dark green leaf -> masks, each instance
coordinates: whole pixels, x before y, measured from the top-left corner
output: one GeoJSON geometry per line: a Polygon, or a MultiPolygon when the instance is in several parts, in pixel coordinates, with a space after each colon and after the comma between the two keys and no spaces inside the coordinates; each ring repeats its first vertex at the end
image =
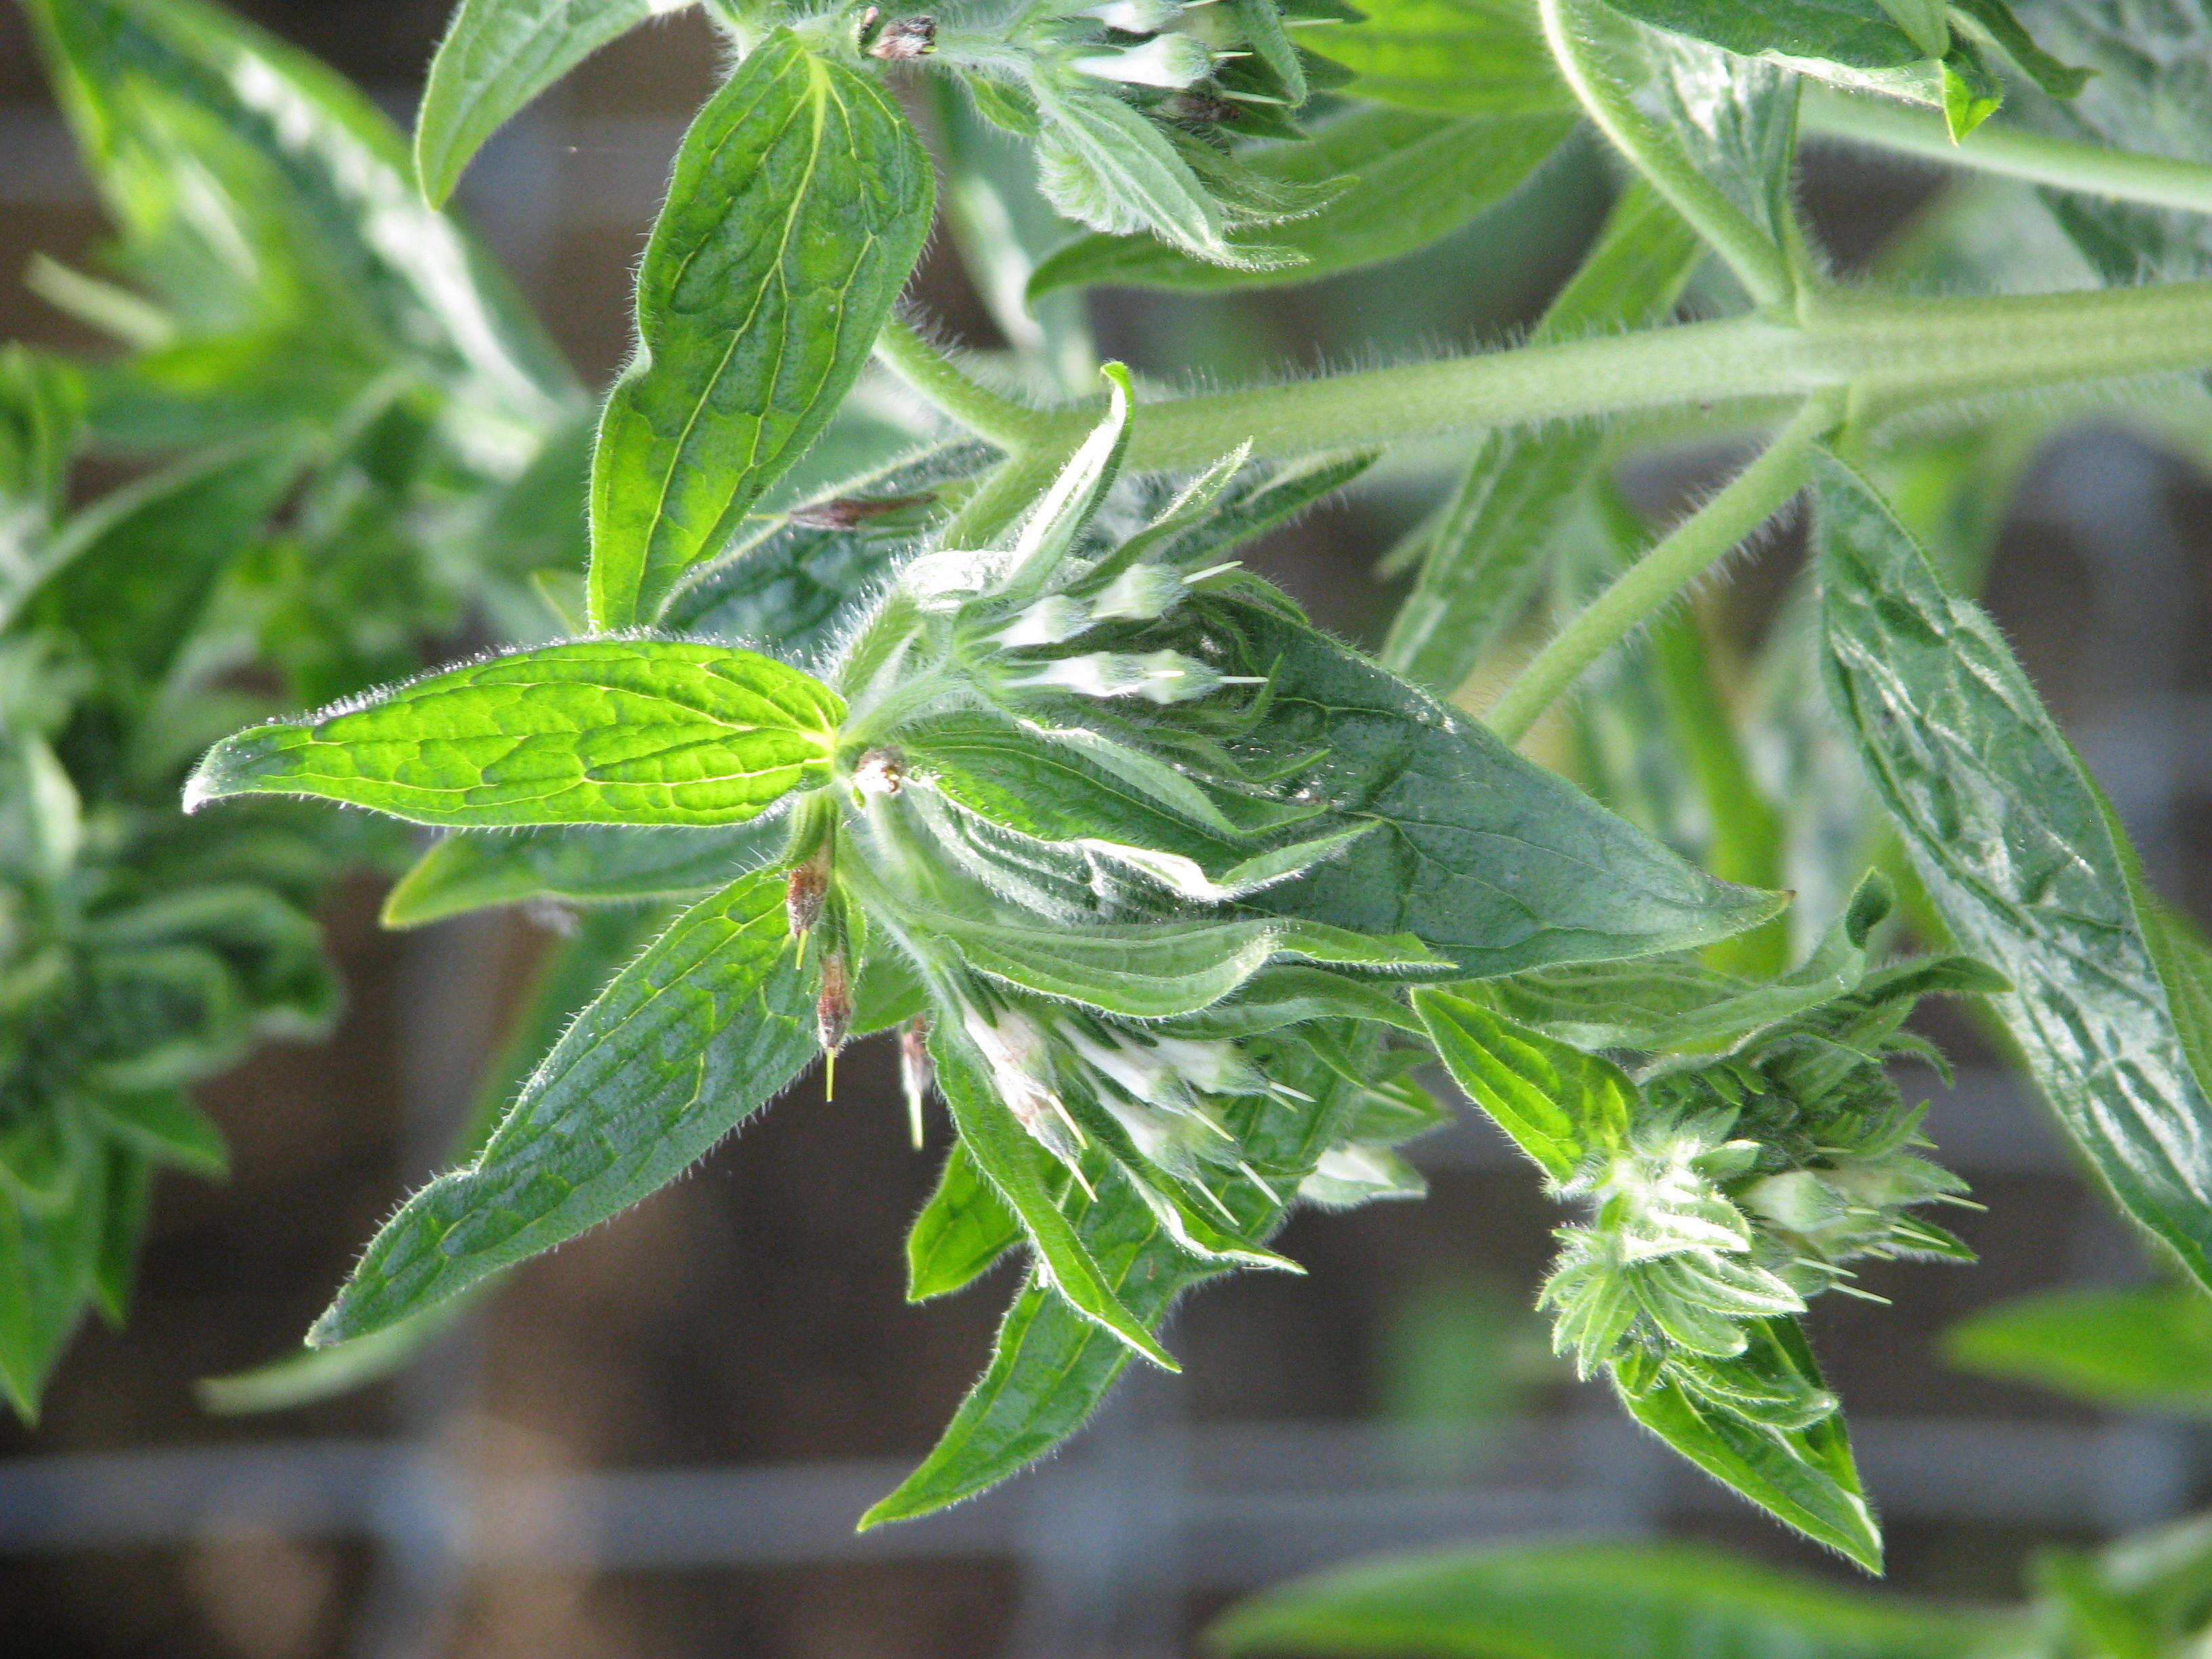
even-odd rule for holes
{"type": "Polygon", "coordinates": [[[359,1268],[309,1336],[318,1346],[379,1330],[611,1217],[666,1183],[786,1085],[817,1050],[811,981],[800,969],[786,930],[783,879],[772,872],[750,875],[685,913],[574,1020],[474,1160],[418,1191],[373,1240],[359,1268]]]}
{"type": "Polygon", "coordinates": [[[1700,945],[1759,924],[1780,909],[1782,898],[1715,882],[1553,775],[1523,759],[1483,727],[1311,629],[1239,606],[1246,660],[1275,673],[1266,738],[1269,755],[1327,757],[1319,765],[1285,781],[1291,799],[1307,788],[1333,809],[1304,833],[1340,822],[1381,822],[1338,858],[1245,901],[1250,906],[1375,935],[1412,933],[1475,977],[1562,962],[1607,959],[1700,945]]]}
{"type": "Polygon", "coordinates": [[[602,629],[652,623],[694,568],[720,555],[764,489],[796,460],[855,381],[929,232],[934,185],[930,161],[896,105],[874,80],[807,52],[789,33],[777,29],[761,42],[696,118],[678,154],[668,198],[646,252],[636,292],[640,356],[613,390],[603,416],[592,483],[591,620],[602,629]]]}
{"type": "Polygon", "coordinates": [[[1019,1221],[983,1176],[963,1143],[956,1143],[948,1155],[937,1187],[909,1231],[907,1241],[908,1301],[917,1303],[965,1288],[1024,1237],[1019,1221]]]}
{"type": "Polygon", "coordinates": [[[2008,1631],[2001,1619],[1889,1595],[1877,1597],[1695,1545],[1591,1540],[1377,1559],[1275,1588],[1232,1609],[1210,1629],[1209,1644],[1227,1654],[1339,1654],[1371,1659],[1966,1659],[2008,1631]]]}
{"type": "Polygon", "coordinates": [[[105,1158],[88,1161],[70,1202],[50,1214],[36,1214],[0,1194],[0,1389],[25,1423],[36,1423],[44,1384],[70,1340],[86,1302],[95,1291],[106,1239],[105,1183],[108,1165],[105,1158]]]}
{"type": "Polygon", "coordinates": [[[2212,1415],[2212,1304],[2199,1289],[2185,1285],[2159,1285],[2115,1290],[2071,1290],[2047,1292],[2002,1303],[1944,1333],[1945,1355],[1953,1364],[1969,1370],[2033,1383],[2101,1405],[2212,1415]]]}
{"type": "Polygon", "coordinates": [[[2001,970],[2017,989],[1994,1002],[2053,1108],[2124,1208],[2171,1247],[2198,1277],[2212,1282],[2212,1115],[2160,964],[2133,860],[2101,794],[2043,707],[1996,628],[1978,608],[1948,593],[1928,561],[1872,489],[1837,459],[1815,459],[1830,691],[1939,914],[1963,948],[2001,970]]]}
{"type": "Polygon", "coordinates": [[[1308,282],[1407,254],[1453,232],[1519,187],[1556,149],[1573,124],[1567,112],[1459,118],[1389,110],[1354,108],[1319,128],[1312,137],[1252,152],[1245,160],[1261,176],[1299,186],[1336,187],[1317,210],[1270,230],[1270,240],[1300,256],[1297,263],[1244,270],[1197,258],[1151,236],[1087,235],[1057,250],[1039,265],[1028,285],[1032,297],[1075,285],[1125,286],[1198,293],[1308,282]]]}
{"type": "MultiPolygon", "coordinates": [[[[1706,1473],[1808,1536],[1878,1574],[1881,1569],[1881,1538],[1860,1486],[1842,1417],[1834,1413],[1804,1429],[1762,1427],[1697,1398],[1670,1381],[1659,1380],[1640,1393],[1621,1389],[1623,1402],[1637,1420],[1706,1473]]],[[[1794,1320],[1776,1316],[1753,1323],[1751,1360],[1763,1358],[1795,1370],[1811,1389],[1823,1387],[1817,1365],[1794,1320]]]]}
{"type": "Polygon", "coordinates": [[[107,1168],[99,1255],[94,1267],[92,1292],[99,1311],[110,1326],[120,1328],[127,1316],[137,1277],[138,1251],[149,1218],[155,1163],[153,1158],[128,1146],[114,1146],[106,1150],[107,1168]]]}
{"type": "Polygon", "coordinates": [[[1466,997],[1425,988],[1413,993],[1413,1002],[1442,1060],[1460,1087],[1556,1182],[1566,1182],[1585,1160],[1623,1146],[1640,1097],[1635,1086],[1613,1063],[1513,1024],[1466,997]]]}
{"type": "Polygon", "coordinates": [[[611,639],[551,646],[428,676],[358,707],[340,706],[303,722],[254,727],[220,743],[202,763],[185,788],[188,811],[211,799],[257,792],[309,795],[372,808],[419,823],[467,827],[578,823],[729,824],[755,817],[791,791],[823,779],[842,701],[817,680],[758,653],[690,642],[611,639]]]}
{"type": "Polygon", "coordinates": [[[2055,98],[2069,99],[2080,94],[2091,78],[2092,70],[2063,64],[2039,46],[2004,0],[1950,0],[1960,12],[1985,30],[1991,40],[2045,93],[2055,98]]]}
{"type": "Polygon", "coordinates": [[[416,168],[423,194],[434,204],[443,204],[476,151],[501,125],[592,52],[653,15],[683,9],[690,0],[462,0],[433,61],[418,117],[414,147],[416,168]]]}
{"type": "Polygon", "coordinates": [[[185,1093],[179,1091],[137,1095],[112,1095],[97,1097],[91,1105],[107,1127],[152,1160],[174,1164],[200,1175],[219,1178],[228,1172],[228,1153],[221,1133],[185,1093]]]}
{"type": "Polygon", "coordinates": [[[388,893],[381,915],[386,927],[416,927],[474,909],[542,900],[579,905],[696,897],[768,861],[781,850],[788,831],[781,820],[757,818],[744,824],[719,827],[599,825],[521,829],[509,833],[458,833],[433,846],[388,893]]]}

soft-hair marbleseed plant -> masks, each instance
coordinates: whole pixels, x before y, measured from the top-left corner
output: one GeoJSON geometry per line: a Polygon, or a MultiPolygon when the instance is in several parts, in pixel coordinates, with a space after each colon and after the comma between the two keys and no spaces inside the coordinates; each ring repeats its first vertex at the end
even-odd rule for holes
{"type": "MultiPolygon", "coordinates": [[[[2206,949],[2144,885],[2120,823],[1972,598],[2019,467],[2082,395],[2200,464],[2212,454],[2212,137],[2203,0],[1231,0],[885,10],[710,1],[731,64],[684,140],[637,282],[638,352],[605,399],[586,470],[572,393],[540,372],[494,277],[404,179],[374,111],[198,0],[30,0],[50,58],[149,272],[183,295],[235,246],[315,250],[295,285],[237,286],[185,377],[136,293],[67,272],[42,281],[140,344],[107,421],[160,447],[258,400],[256,307],[352,297],[413,356],[308,425],[356,434],[378,523],[418,527],[445,507],[499,574],[465,595],[506,644],[459,665],[289,678],[288,707],[343,700],[222,739],[187,783],[190,833],[301,794],[448,829],[391,891],[395,926],[514,902],[573,907],[584,920],[530,1023],[512,1101],[377,1237],[300,1358],[223,1395],[267,1405],[374,1373],[507,1268],[642,1198],[849,1041],[896,1041],[915,1140],[949,1147],[908,1249],[916,1298],[957,1291],[1010,1251],[1027,1269],[985,1376],[923,1465],[866,1519],[918,1516],[1001,1480],[1079,1426],[1132,1356],[1171,1365],[1163,1324],[1182,1291],[1231,1270],[1275,1268],[1286,1212],[1419,1193],[1399,1146],[1443,1120],[1436,1061],[1575,1211],[1541,1295],[1562,1350],[1682,1455],[1806,1534],[1876,1569],[1881,1535],[1799,1316],[1876,1260],[1972,1255],[1936,1217],[1964,1200],[1890,1067],[1936,1056],[1903,1024],[1922,995],[1978,999],[2124,1210],[2192,1281],[2212,1280],[2206,949]],[[1476,258],[1510,257],[1496,215],[1595,143],[1618,161],[1621,187],[1580,265],[1522,345],[1224,390],[1182,391],[1100,370],[1073,289],[1106,283],[1214,295],[1358,271],[1464,232],[1476,258]],[[1331,638],[1240,562],[1244,545],[1397,452],[1401,479],[1447,449],[1456,476],[1384,564],[1413,586],[1376,659],[1331,638]],[[2026,180],[2039,196],[1964,192],[1856,285],[1831,278],[1793,193],[1800,127],[2026,180]],[[1802,492],[1812,501],[1809,568],[1740,673],[1684,596],[1802,492]],[[944,350],[896,307],[939,208],[1010,349],[989,363],[944,350]],[[1632,450],[1757,440],[1735,477],[1655,538],[1613,483],[1632,450]],[[179,157],[284,210],[210,240],[179,157]],[[879,370],[934,413],[886,435],[879,370]],[[1901,924],[1929,954],[1890,960],[1901,924]],[[926,145],[893,86],[931,113],[926,145]]],[[[669,4],[464,0],[429,73],[412,181],[439,204],[489,134],[592,50],[669,4]]],[[[10,811],[56,798],[39,753],[56,715],[11,707],[10,811]]],[[[0,1321],[76,1301],[94,1281],[75,1256],[46,1288],[16,1253],[0,1321]]],[[[82,622],[107,596],[49,588],[42,617],[82,622]]],[[[266,330],[300,389],[314,336],[266,330]]],[[[272,554],[230,568],[220,622],[272,554]]],[[[34,577],[82,556],[42,540],[34,577]]]]}

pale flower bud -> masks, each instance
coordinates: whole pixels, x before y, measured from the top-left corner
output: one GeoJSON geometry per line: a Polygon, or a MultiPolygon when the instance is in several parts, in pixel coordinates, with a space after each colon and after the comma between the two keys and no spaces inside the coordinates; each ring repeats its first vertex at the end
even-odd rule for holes
{"type": "Polygon", "coordinates": [[[1204,696],[1224,684],[1260,684],[1255,677],[1224,677],[1200,660],[1170,649],[1143,655],[1099,653],[1066,658],[1038,665],[1036,672],[1015,684],[1024,686],[1050,686],[1098,698],[1139,695],[1158,704],[1166,705],[1204,696]]]}
{"type": "Polygon", "coordinates": [[[1084,631],[1091,623],[1091,608],[1082,599],[1066,595],[1051,595],[1034,602],[991,636],[994,643],[1002,648],[1010,649],[1060,643],[1084,631]]]}
{"type": "Polygon", "coordinates": [[[1109,28],[1132,34],[1152,34],[1167,27],[1182,15],[1184,8],[1176,0],[1106,0],[1105,3],[1092,6],[1076,15],[1093,17],[1109,28]]]}
{"type": "Polygon", "coordinates": [[[1207,77],[1213,69],[1214,55],[1205,45],[1186,34],[1159,34],[1139,46],[1115,52],[1082,56],[1073,59],[1072,66],[1082,73],[1126,83],[1180,90],[1207,77]]]}
{"type": "Polygon", "coordinates": [[[1119,574],[1096,596],[1092,613],[1097,619],[1148,620],[1160,617],[1181,601],[1184,590],[1183,580],[1173,571],[1155,564],[1135,564],[1119,574]]]}

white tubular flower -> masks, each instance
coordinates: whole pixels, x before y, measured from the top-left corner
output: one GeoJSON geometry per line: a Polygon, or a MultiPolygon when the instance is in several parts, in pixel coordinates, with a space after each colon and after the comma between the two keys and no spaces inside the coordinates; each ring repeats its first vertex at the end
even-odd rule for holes
{"type": "Polygon", "coordinates": [[[1159,34],[1137,46],[1114,52],[1088,55],[1074,58],[1071,66],[1084,74],[1126,83],[1180,90],[1206,78],[1213,70],[1214,56],[1206,46],[1187,34],[1159,34]]]}
{"type": "Polygon", "coordinates": [[[1158,565],[1139,563],[1125,569],[1096,596],[1092,615],[1099,620],[1115,619],[1148,620],[1160,617],[1179,603],[1184,592],[1184,580],[1174,572],[1158,565]]]}
{"type": "Polygon", "coordinates": [[[997,1093],[1026,1130],[1045,1147],[1072,1165],[1084,1145],[1079,1130],[1054,1089],[1047,1036],[1034,1022],[1011,1009],[989,1020],[980,1011],[969,1006],[962,1011],[964,1030],[988,1064],[997,1093]]]}
{"type": "Polygon", "coordinates": [[[1176,0],[1106,0],[1106,3],[1091,6],[1075,15],[1095,18],[1109,28],[1132,34],[1152,34],[1165,27],[1182,15],[1183,6],[1176,0]]]}
{"type": "Polygon", "coordinates": [[[1091,624],[1091,607],[1082,599],[1066,595],[1054,595],[1035,601],[991,636],[1000,648],[1012,649],[1060,643],[1079,635],[1091,624]]]}
{"type": "Polygon", "coordinates": [[[1231,1041],[1163,1037],[1157,1040],[1154,1051],[1186,1085],[1207,1094],[1241,1095],[1260,1092],[1266,1088],[1266,1080],[1231,1041]]]}
{"type": "Polygon", "coordinates": [[[1139,695],[1158,704],[1166,705],[1201,697],[1226,684],[1261,684],[1257,677],[1224,677],[1200,660],[1170,649],[1142,655],[1097,653],[1067,658],[1041,665],[1036,672],[1015,683],[1023,686],[1050,686],[1098,698],[1139,695]]]}

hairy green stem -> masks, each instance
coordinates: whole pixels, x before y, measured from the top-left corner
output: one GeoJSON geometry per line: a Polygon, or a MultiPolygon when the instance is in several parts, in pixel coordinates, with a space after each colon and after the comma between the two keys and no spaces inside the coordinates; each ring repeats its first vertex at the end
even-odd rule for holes
{"type": "Polygon", "coordinates": [[[1804,483],[1813,443],[1839,418],[1839,398],[1827,395],[1809,398],[1759,456],[1705,505],[1681,523],[1557,634],[1510,683],[1484,719],[1507,742],[1516,742],[1544,712],[1604,651],[1635,629],[1756,530],[1789,500],[1804,483]]]}
{"type": "Polygon", "coordinates": [[[1001,448],[1016,451],[1035,439],[1038,415],[1029,406],[992,392],[976,381],[902,319],[893,318],[876,341],[875,355],[930,403],[974,433],[1001,448]]]}
{"type": "Polygon", "coordinates": [[[2212,167],[2048,137],[1990,121],[1954,143],[1941,115],[1883,99],[1848,94],[1808,83],[1804,89],[1802,117],[1806,130],[1827,137],[1845,139],[1956,167],[1961,167],[2073,191],[2192,212],[2212,214],[2212,167]]]}
{"type": "Polygon", "coordinates": [[[1779,308],[1791,299],[1798,284],[1785,253],[1743,210],[1691,162],[1671,137],[1629,101],[1597,71],[1593,62],[1595,44],[1586,34],[1577,13],[1583,0],[1539,0],[1539,13],[1547,43],[1563,76],[1595,125],[1725,262],[1758,305],[1779,308]]]}

